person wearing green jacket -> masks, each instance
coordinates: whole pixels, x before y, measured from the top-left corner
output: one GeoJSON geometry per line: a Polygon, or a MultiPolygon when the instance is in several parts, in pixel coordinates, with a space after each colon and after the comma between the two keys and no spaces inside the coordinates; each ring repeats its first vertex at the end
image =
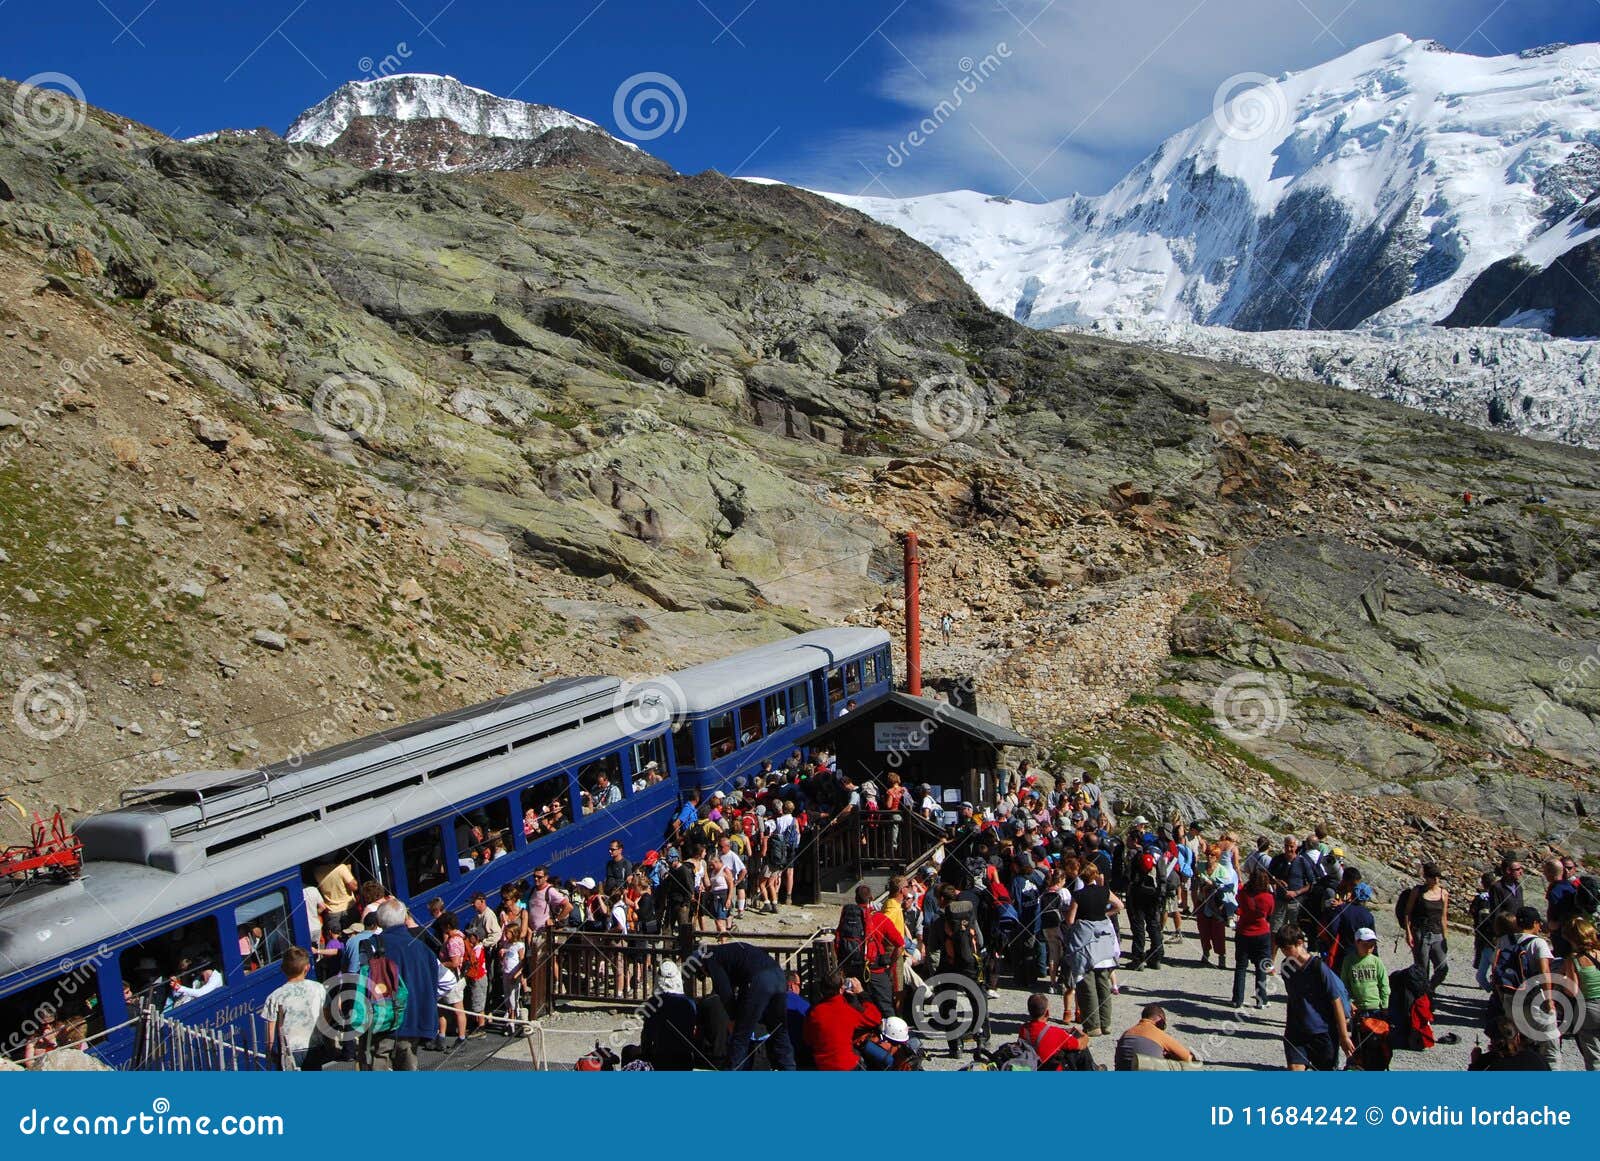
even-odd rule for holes
{"type": "Polygon", "coordinates": [[[1346,958],[1341,977],[1350,996],[1355,1016],[1387,1013],[1390,999],[1389,972],[1376,952],[1378,940],[1376,932],[1370,926],[1357,929],[1355,951],[1346,958]]]}
{"type": "Polygon", "coordinates": [[[1352,1036],[1357,1046],[1348,1067],[1369,1071],[1387,1071],[1390,1055],[1387,1044],[1387,1016],[1390,999],[1389,972],[1377,954],[1378,936],[1373,928],[1364,926],[1356,929],[1353,947],[1345,957],[1340,977],[1350,997],[1352,1010],[1352,1036]]]}

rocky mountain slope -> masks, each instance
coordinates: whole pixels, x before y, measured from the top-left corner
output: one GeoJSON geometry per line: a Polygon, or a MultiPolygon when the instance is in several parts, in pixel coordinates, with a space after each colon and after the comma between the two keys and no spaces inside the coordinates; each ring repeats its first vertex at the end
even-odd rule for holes
{"type": "Polygon", "coordinates": [[[250,135],[179,144],[105,112],[64,106],[30,123],[9,82],[0,85],[0,682],[14,697],[0,740],[9,786],[31,805],[90,809],[156,772],[273,758],[565,672],[651,673],[821,621],[897,623],[898,531],[916,527],[927,552],[925,607],[956,613],[955,638],[926,648],[932,682],[973,681],[984,704],[1030,731],[1053,763],[1103,766],[1121,797],[1255,828],[1335,819],[1375,861],[1426,851],[1463,868],[1505,840],[1595,847],[1591,818],[1600,770],[1600,458],[1588,451],[1486,434],[1365,397],[1102,340],[1034,331],[986,309],[942,258],[894,230],[805,192],[721,178],[560,167],[489,173],[399,173],[355,166],[332,150],[250,135]]]}
{"type": "Polygon", "coordinates": [[[1479,426],[1600,449],[1600,344],[1552,338],[1541,331],[1515,328],[1453,328],[1421,326],[1364,329],[1356,332],[1281,331],[1249,332],[1177,323],[1102,320],[1088,328],[1062,328],[1250,366],[1279,377],[1316,381],[1423,409],[1479,426]]]}

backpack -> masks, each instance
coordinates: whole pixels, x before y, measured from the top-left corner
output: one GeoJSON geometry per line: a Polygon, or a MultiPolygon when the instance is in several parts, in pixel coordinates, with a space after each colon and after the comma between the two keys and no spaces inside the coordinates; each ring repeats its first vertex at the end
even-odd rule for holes
{"type": "Polygon", "coordinates": [[[1060,928],[1064,917],[1064,909],[1060,893],[1056,890],[1051,890],[1045,893],[1039,908],[1041,928],[1046,930],[1060,928]]]}
{"type": "Polygon", "coordinates": [[[893,923],[886,917],[882,917],[877,924],[868,923],[868,932],[864,945],[864,951],[868,967],[875,972],[883,970],[890,966],[894,961],[896,949],[893,943],[885,937],[884,930],[893,923]]]}
{"type": "Polygon", "coordinates": [[[775,826],[769,842],[769,856],[780,860],[786,864],[792,861],[798,844],[799,827],[792,824],[788,827],[775,826]]]}
{"type": "Polygon", "coordinates": [[[1011,892],[1019,919],[1025,926],[1033,926],[1039,914],[1040,900],[1040,886],[1030,875],[1022,875],[1013,880],[1011,892]]]}
{"type": "Polygon", "coordinates": [[[1574,882],[1576,893],[1576,905],[1585,915],[1592,916],[1600,911],[1600,876],[1586,872],[1577,876],[1574,882]]]}
{"type": "Polygon", "coordinates": [[[1528,980],[1538,974],[1538,967],[1531,954],[1533,937],[1524,938],[1519,936],[1513,949],[1496,948],[1490,971],[1491,978],[1497,990],[1516,991],[1528,980]]]}
{"type": "Polygon", "coordinates": [[[943,914],[944,938],[944,955],[940,966],[943,971],[956,970],[968,975],[976,970],[978,965],[975,950],[977,942],[977,930],[972,902],[966,900],[955,900],[943,914]]]}
{"type": "MultiPolygon", "coordinates": [[[[401,1024],[409,1001],[409,991],[396,963],[385,954],[380,943],[358,973],[358,985],[352,998],[349,1020],[353,1031],[369,1036],[395,1031],[401,1024]]],[[[366,943],[377,943],[380,937],[374,937],[366,943]]]]}
{"type": "Polygon", "coordinates": [[[1132,858],[1131,878],[1128,892],[1131,901],[1142,907],[1158,905],[1163,893],[1163,886],[1159,877],[1154,854],[1145,850],[1132,858]]]}
{"type": "Polygon", "coordinates": [[[866,967],[866,941],[867,925],[864,907],[854,902],[843,905],[835,938],[836,954],[840,971],[846,975],[858,973],[866,967]]]}
{"type": "Polygon", "coordinates": [[[1394,912],[1396,920],[1403,931],[1405,928],[1411,908],[1413,894],[1420,890],[1416,885],[1402,890],[1395,900],[1394,912]]]}

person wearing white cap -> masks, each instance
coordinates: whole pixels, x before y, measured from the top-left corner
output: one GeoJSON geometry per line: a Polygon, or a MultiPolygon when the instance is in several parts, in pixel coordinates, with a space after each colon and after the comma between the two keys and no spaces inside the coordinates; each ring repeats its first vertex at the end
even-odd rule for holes
{"type": "Polygon", "coordinates": [[[1354,1066],[1374,1070],[1387,1068],[1388,1052],[1372,1051],[1380,1046],[1367,1043],[1373,1034],[1364,1023],[1367,1017],[1386,1022],[1390,999],[1389,971],[1377,954],[1378,936],[1374,928],[1363,926],[1355,931],[1355,948],[1346,956],[1341,978],[1350,997],[1352,1006],[1351,1035],[1358,1049],[1353,1055],[1354,1066]]]}
{"type": "Polygon", "coordinates": [[[667,959],[661,963],[657,973],[657,994],[649,1005],[641,1033],[641,1054],[659,1071],[688,1071],[706,1062],[698,1050],[696,1036],[698,1007],[694,1000],[685,994],[681,970],[676,962],[667,959]]]}

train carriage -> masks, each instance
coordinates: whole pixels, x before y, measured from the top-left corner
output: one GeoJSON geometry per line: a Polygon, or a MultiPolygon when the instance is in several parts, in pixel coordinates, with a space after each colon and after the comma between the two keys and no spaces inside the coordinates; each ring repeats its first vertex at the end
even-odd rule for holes
{"type": "Polygon", "coordinates": [[[884,693],[892,682],[887,633],[850,629],[811,632],[639,684],[608,677],[569,678],[258,769],[188,772],[125,792],[120,808],[79,822],[85,862],[83,876],[68,884],[29,883],[0,891],[0,1053],[19,1059],[44,1007],[85,1018],[93,1051],[110,1064],[127,1065],[134,1055],[136,1010],[153,1002],[187,1025],[229,1031],[247,1043],[263,999],[283,978],[276,959],[288,945],[312,946],[314,916],[304,896],[319,867],[341,861],[420,910],[434,896],[459,913],[478,890],[495,899],[500,887],[544,865],[563,878],[598,872],[614,837],[635,857],[658,844],[688,788],[718,789],[788,754],[797,739],[856,700],[884,693]],[[199,995],[174,994],[168,981],[180,974],[199,995]]]}

